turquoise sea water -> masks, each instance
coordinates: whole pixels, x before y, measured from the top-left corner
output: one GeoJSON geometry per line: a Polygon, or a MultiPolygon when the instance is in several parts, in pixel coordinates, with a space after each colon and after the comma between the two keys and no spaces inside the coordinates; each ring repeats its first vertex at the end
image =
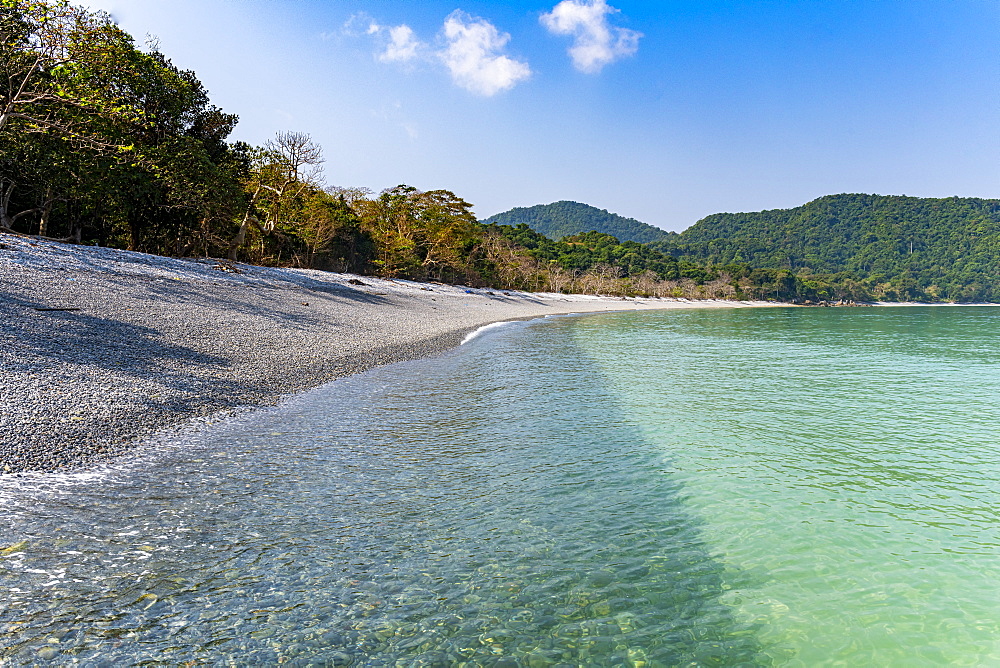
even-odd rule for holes
{"type": "Polygon", "coordinates": [[[0,551],[0,623],[0,664],[164,665],[586,666],[891,666],[1000,665],[1000,311],[989,308],[938,308],[702,310],[555,318],[492,329],[449,355],[375,370],[159,449],[103,473],[0,479],[0,551]]]}

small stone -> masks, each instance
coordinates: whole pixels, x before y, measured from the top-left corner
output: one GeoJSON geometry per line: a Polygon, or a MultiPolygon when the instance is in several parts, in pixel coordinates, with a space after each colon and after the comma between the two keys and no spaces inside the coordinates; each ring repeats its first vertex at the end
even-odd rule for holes
{"type": "Polygon", "coordinates": [[[591,576],[591,584],[596,587],[605,587],[613,583],[615,578],[614,579],[614,574],[602,571],[598,571],[591,576]]]}
{"type": "Polygon", "coordinates": [[[38,650],[37,653],[38,657],[44,660],[52,660],[59,654],[59,650],[56,648],[51,646],[47,646],[38,650]]]}
{"type": "Polygon", "coordinates": [[[350,666],[353,662],[353,658],[348,654],[341,652],[335,652],[329,656],[329,663],[335,666],[350,666]]]}

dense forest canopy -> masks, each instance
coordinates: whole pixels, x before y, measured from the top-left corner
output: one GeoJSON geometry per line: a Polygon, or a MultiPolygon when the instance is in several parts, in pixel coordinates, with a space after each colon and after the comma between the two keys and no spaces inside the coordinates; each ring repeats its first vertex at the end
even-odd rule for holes
{"type": "Polygon", "coordinates": [[[589,205],[570,201],[560,201],[550,204],[516,208],[495,215],[485,220],[486,224],[508,225],[513,227],[523,223],[532,229],[554,240],[593,231],[604,233],[613,236],[622,241],[645,243],[669,239],[676,237],[676,233],[666,231],[631,218],[624,217],[589,205]]]}
{"type": "Polygon", "coordinates": [[[804,279],[840,275],[841,283],[848,276],[878,299],[972,301],[1000,301],[1000,200],[952,197],[943,199],[855,194],[826,196],[794,209],[708,216],[683,232],[677,238],[651,244],[656,249],[678,257],[709,264],[738,263],[769,270],[787,270],[804,279]]]}
{"type": "Polygon", "coordinates": [[[648,246],[634,241],[620,241],[612,235],[594,231],[571,236],[555,241],[531,229],[526,224],[522,223],[517,226],[496,225],[490,226],[516,245],[529,250],[531,256],[550,263],[554,262],[568,272],[581,272],[601,264],[616,267],[622,276],[636,276],[648,271],[654,273],[658,279],[690,278],[702,282],[716,278],[716,272],[685,260],[680,260],[652,249],[648,246]]]}

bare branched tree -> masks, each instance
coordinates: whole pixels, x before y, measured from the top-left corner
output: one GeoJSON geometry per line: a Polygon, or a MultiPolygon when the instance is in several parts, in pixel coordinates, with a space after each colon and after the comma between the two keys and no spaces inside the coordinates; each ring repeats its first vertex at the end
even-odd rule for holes
{"type": "Polygon", "coordinates": [[[246,188],[250,196],[239,230],[230,245],[230,258],[235,260],[238,249],[245,243],[250,225],[255,226],[262,235],[279,235],[278,226],[286,221],[283,216],[295,208],[288,205],[306,191],[322,189],[324,181],[322,165],[324,161],[321,146],[315,143],[307,133],[286,131],[279,133],[257,152],[246,188]]]}
{"type": "Polygon", "coordinates": [[[275,137],[265,143],[265,149],[271,153],[275,159],[275,167],[280,175],[284,177],[280,182],[282,187],[297,183],[318,187],[322,187],[323,177],[322,165],[324,161],[322,147],[314,142],[309,134],[301,132],[285,131],[277,133],[275,137]]]}

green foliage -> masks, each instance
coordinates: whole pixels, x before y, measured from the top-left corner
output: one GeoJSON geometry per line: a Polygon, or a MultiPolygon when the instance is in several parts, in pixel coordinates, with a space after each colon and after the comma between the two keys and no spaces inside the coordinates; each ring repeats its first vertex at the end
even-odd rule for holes
{"type": "Polygon", "coordinates": [[[364,230],[360,219],[341,195],[321,190],[315,190],[304,200],[300,227],[297,233],[305,245],[307,254],[302,264],[307,267],[340,272],[369,273],[376,251],[375,243],[370,234],[364,230]]]}
{"type": "Polygon", "coordinates": [[[497,214],[482,222],[489,224],[515,227],[522,224],[554,240],[593,231],[605,233],[624,241],[647,243],[677,237],[676,233],[668,232],[645,223],[584,204],[570,201],[559,201],[551,204],[520,208],[497,214]]]}
{"type": "Polygon", "coordinates": [[[926,199],[913,197],[845,194],[824,197],[794,209],[708,216],[672,240],[654,243],[652,247],[677,257],[713,264],[744,263],[761,269],[789,271],[798,278],[808,293],[867,294],[873,299],[892,300],[1000,301],[1000,201],[969,198],[926,199]]]}
{"type": "Polygon", "coordinates": [[[177,69],[163,54],[138,51],[129,35],[114,25],[106,14],[91,12],[61,1],[4,0],[2,48],[6,66],[0,86],[0,226],[50,236],[60,232],[70,239],[120,245],[139,250],[183,254],[199,245],[206,253],[218,232],[213,226],[231,218],[243,197],[235,162],[225,141],[238,119],[210,105],[206,91],[193,73],[177,69]]]}
{"type": "Polygon", "coordinates": [[[530,256],[548,262],[556,263],[565,270],[572,272],[584,272],[600,264],[618,267],[622,276],[635,276],[647,271],[653,271],[661,281],[686,277],[702,282],[715,277],[710,271],[690,263],[681,263],[675,258],[656,251],[645,245],[631,241],[621,242],[612,235],[592,231],[555,241],[531,229],[528,225],[522,223],[515,226],[489,224],[489,228],[493,229],[517,246],[527,249],[530,256]]]}
{"type": "Polygon", "coordinates": [[[385,191],[373,200],[362,199],[354,203],[363,227],[372,237],[377,247],[377,257],[374,261],[383,275],[416,279],[432,279],[442,281],[462,281],[475,284],[480,282],[482,266],[477,266],[477,250],[482,241],[482,231],[473,214],[469,203],[447,190],[420,191],[410,186],[400,185],[385,191]]]}
{"type": "Polygon", "coordinates": [[[65,0],[0,0],[0,81],[0,133],[20,135],[35,133],[55,134],[74,145],[94,149],[126,151],[131,147],[108,135],[109,123],[137,124],[143,121],[141,110],[132,104],[127,93],[137,80],[136,60],[143,55],[134,48],[132,38],[113,23],[107,14],[73,6],[65,0]]]}

